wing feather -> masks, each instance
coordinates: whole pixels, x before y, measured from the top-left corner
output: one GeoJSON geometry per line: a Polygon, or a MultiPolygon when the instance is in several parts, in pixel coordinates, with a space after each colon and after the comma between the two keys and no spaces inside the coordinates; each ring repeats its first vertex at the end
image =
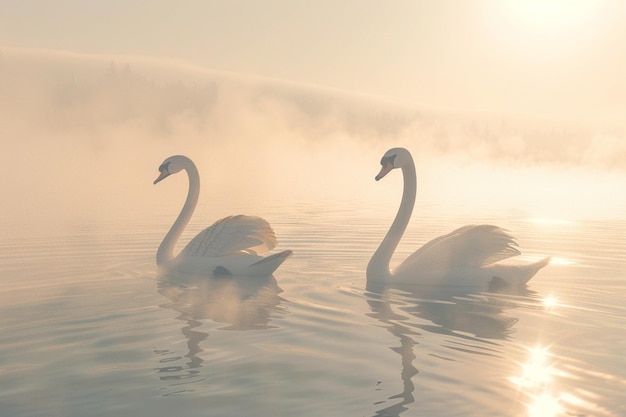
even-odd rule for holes
{"type": "Polygon", "coordinates": [[[203,230],[190,241],[181,252],[182,257],[197,256],[214,257],[232,255],[243,252],[254,254],[264,253],[274,248],[278,244],[275,235],[269,223],[265,220],[255,216],[237,215],[227,217],[217,221],[211,226],[203,230]]]}
{"type": "Polygon", "coordinates": [[[426,244],[411,255],[399,266],[398,270],[409,268],[416,264],[423,268],[429,268],[438,269],[446,267],[478,267],[488,265],[520,254],[515,239],[505,230],[499,227],[491,225],[467,225],[447,234],[434,239],[426,244]]]}

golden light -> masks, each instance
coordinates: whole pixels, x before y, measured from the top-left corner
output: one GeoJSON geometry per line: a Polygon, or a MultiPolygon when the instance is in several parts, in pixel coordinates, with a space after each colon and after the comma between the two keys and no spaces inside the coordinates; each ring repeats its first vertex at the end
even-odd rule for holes
{"type": "Polygon", "coordinates": [[[551,311],[555,309],[559,304],[559,300],[558,297],[550,295],[543,298],[542,303],[543,305],[547,311],[551,311]]]}
{"type": "Polygon", "coordinates": [[[589,24],[604,7],[603,1],[599,0],[504,0],[499,3],[504,14],[512,24],[516,25],[522,30],[529,33],[537,33],[543,35],[560,35],[573,32],[589,24]]]}
{"type": "Polygon", "coordinates": [[[572,259],[567,258],[563,257],[557,257],[555,256],[551,258],[550,263],[552,265],[569,266],[577,264],[578,262],[572,259]]]}
{"type": "Polygon", "coordinates": [[[604,31],[604,22],[609,14],[608,2],[603,0],[502,0],[490,4],[490,8],[486,12],[488,25],[492,28],[494,37],[512,52],[521,53],[527,58],[544,59],[559,59],[576,51],[584,50],[590,41],[604,31]]]}
{"type": "Polygon", "coordinates": [[[553,371],[552,367],[547,363],[549,355],[548,348],[536,347],[529,350],[529,358],[527,362],[522,365],[522,376],[511,378],[511,381],[515,383],[519,388],[538,387],[544,386],[551,382],[553,371]]]}
{"type": "Polygon", "coordinates": [[[526,222],[540,225],[545,226],[570,226],[574,224],[574,222],[570,220],[542,217],[534,217],[525,219],[526,222]]]}
{"type": "Polygon", "coordinates": [[[560,403],[560,399],[551,395],[549,392],[544,392],[534,398],[532,403],[528,405],[528,417],[556,417],[564,411],[560,403]]]}
{"type": "Polygon", "coordinates": [[[563,393],[555,396],[554,392],[557,384],[555,380],[560,373],[554,367],[554,359],[548,347],[537,346],[532,348],[528,348],[528,358],[526,362],[521,364],[522,372],[521,376],[510,378],[511,382],[516,384],[519,392],[527,396],[528,400],[525,404],[526,406],[527,417],[556,417],[564,414],[565,409],[562,403],[567,394],[563,393]]]}

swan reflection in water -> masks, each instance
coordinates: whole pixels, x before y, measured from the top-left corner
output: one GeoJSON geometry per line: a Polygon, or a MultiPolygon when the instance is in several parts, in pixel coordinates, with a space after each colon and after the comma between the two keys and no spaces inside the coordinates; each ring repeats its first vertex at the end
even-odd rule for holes
{"type": "MultiPolygon", "coordinates": [[[[199,368],[203,366],[201,343],[209,337],[208,333],[198,330],[207,320],[225,325],[217,328],[219,330],[255,330],[272,328],[271,320],[285,310],[280,306],[283,300],[279,295],[282,291],[274,276],[258,277],[244,277],[238,276],[214,277],[203,275],[192,275],[172,271],[160,273],[158,277],[158,292],[168,300],[159,306],[179,312],[176,318],[182,322],[181,332],[187,341],[187,353],[181,356],[169,350],[155,350],[155,354],[163,356],[157,369],[160,379],[178,385],[185,383],[193,384],[201,381],[199,368]]],[[[180,394],[183,390],[166,395],[180,394]]]]}
{"type": "Polygon", "coordinates": [[[489,339],[506,339],[518,319],[507,316],[504,312],[514,300],[495,296],[495,292],[507,291],[524,294],[528,281],[550,262],[549,256],[536,262],[515,264],[505,262],[520,255],[516,240],[504,229],[491,225],[467,225],[430,241],[417,250],[391,271],[390,262],[411,218],[416,198],[417,180],[415,165],[410,152],[403,148],[392,148],[385,153],[380,161],[381,169],[374,179],[379,180],[395,169],[401,170],[403,178],[403,190],[399,209],[388,231],[369,261],[366,270],[368,301],[372,316],[382,322],[387,329],[400,340],[401,346],[393,349],[402,356],[402,377],[404,388],[402,393],[390,398],[402,398],[401,402],[379,411],[377,415],[397,415],[406,409],[405,405],[414,402],[412,377],[419,371],[411,364],[416,357],[413,351],[415,343],[414,336],[423,331],[455,337],[445,347],[465,352],[490,354],[485,347],[489,339]],[[477,342],[470,349],[467,345],[471,342],[477,342]]]}
{"type": "Polygon", "coordinates": [[[270,322],[273,313],[278,311],[281,300],[279,295],[282,291],[273,276],[261,277],[242,277],[238,276],[218,277],[197,276],[178,273],[169,273],[159,278],[159,293],[171,302],[161,306],[170,308],[180,313],[179,320],[202,320],[207,319],[214,322],[227,324],[220,329],[232,330],[246,330],[271,328],[270,322]]]}
{"type": "Polygon", "coordinates": [[[376,412],[376,416],[398,416],[408,409],[408,405],[415,402],[415,386],[412,378],[419,372],[413,363],[416,358],[415,347],[420,343],[416,340],[425,332],[455,337],[447,340],[447,348],[459,350],[469,353],[484,354],[479,346],[486,346],[485,350],[490,350],[497,340],[506,340],[513,331],[518,319],[508,315],[505,311],[517,307],[512,296],[528,296],[532,294],[527,288],[492,289],[488,292],[473,291],[469,288],[465,289],[454,287],[449,288],[417,285],[384,285],[368,282],[365,295],[371,312],[367,315],[381,322],[388,331],[399,340],[400,346],[390,348],[401,356],[401,368],[400,375],[403,386],[403,391],[386,399],[400,401],[376,412]],[[475,347],[467,348],[474,343],[475,347]]]}

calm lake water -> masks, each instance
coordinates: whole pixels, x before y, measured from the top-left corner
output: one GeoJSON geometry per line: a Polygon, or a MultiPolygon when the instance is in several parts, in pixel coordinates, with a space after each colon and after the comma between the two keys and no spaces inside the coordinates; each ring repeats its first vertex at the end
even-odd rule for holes
{"type": "MultiPolygon", "coordinates": [[[[5,416],[315,416],[626,416],[626,238],[626,219],[549,220],[527,218],[510,210],[467,218],[417,210],[394,260],[399,261],[423,243],[466,223],[488,222],[507,228],[517,237],[526,261],[552,254],[553,262],[532,279],[525,291],[514,293],[453,293],[423,294],[418,287],[413,291],[366,286],[365,265],[395,215],[395,207],[372,208],[361,205],[268,204],[264,207],[232,211],[261,215],[271,222],[279,239],[279,249],[292,249],[295,255],[268,279],[195,279],[179,276],[157,276],[154,253],[177,212],[168,210],[127,222],[79,223],[61,233],[30,233],[5,227],[0,245],[0,273],[4,284],[0,293],[0,415],[5,416]]],[[[183,242],[207,225],[210,209],[194,217],[183,242]]]]}

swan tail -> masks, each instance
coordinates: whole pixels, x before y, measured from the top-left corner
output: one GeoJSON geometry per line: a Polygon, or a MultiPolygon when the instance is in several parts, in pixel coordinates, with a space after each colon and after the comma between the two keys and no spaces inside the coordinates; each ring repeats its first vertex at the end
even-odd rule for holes
{"type": "Polygon", "coordinates": [[[498,265],[493,269],[491,269],[491,278],[488,284],[489,290],[496,291],[506,288],[523,288],[537,273],[541,269],[550,263],[551,258],[550,256],[536,262],[522,265],[498,265]]]}
{"type": "Polygon", "coordinates": [[[525,266],[526,273],[522,280],[521,284],[526,284],[538,271],[549,264],[551,259],[551,255],[541,260],[531,264],[525,266]]]}
{"type": "Polygon", "coordinates": [[[250,265],[249,269],[250,268],[254,270],[255,275],[271,275],[287,258],[291,256],[293,252],[290,250],[286,250],[281,252],[268,256],[250,265]]]}

